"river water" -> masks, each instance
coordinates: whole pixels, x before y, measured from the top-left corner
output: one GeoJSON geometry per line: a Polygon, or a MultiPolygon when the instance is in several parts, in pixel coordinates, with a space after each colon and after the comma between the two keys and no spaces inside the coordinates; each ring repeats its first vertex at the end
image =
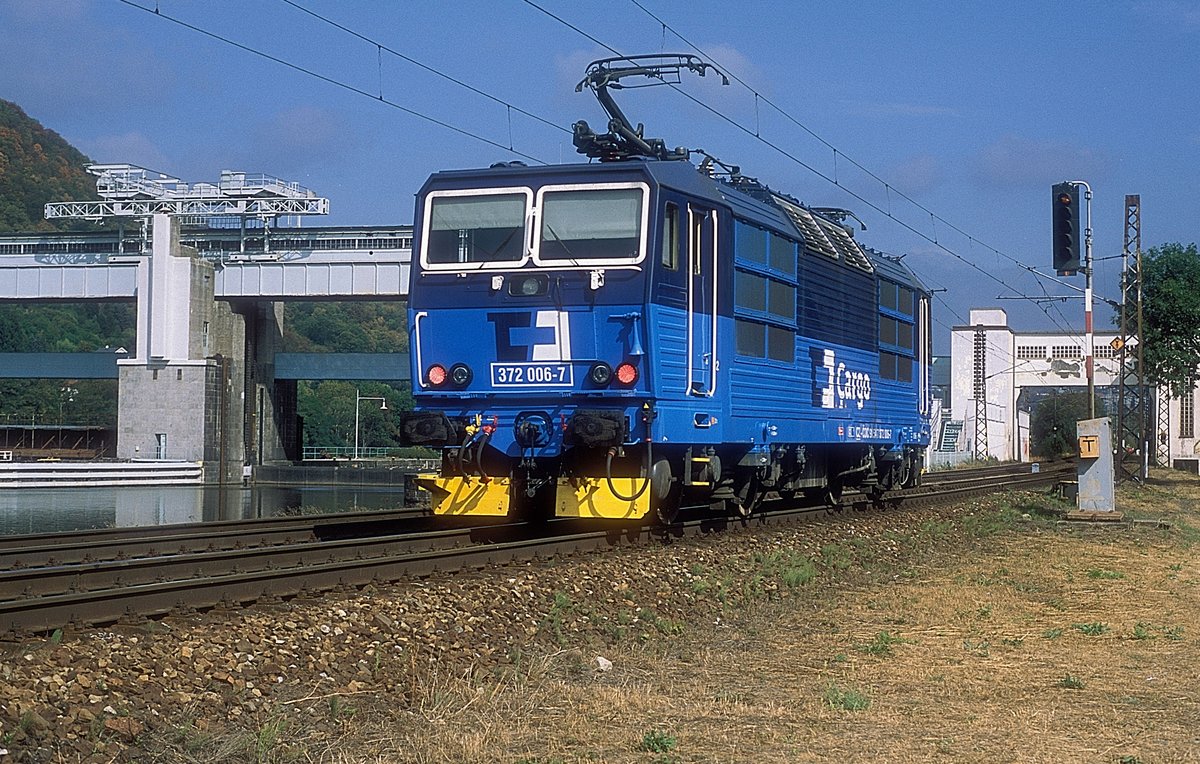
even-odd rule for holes
{"type": "Polygon", "coordinates": [[[131,527],[270,517],[297,511],[330,513],[380,509],[395,509],[404,507],[404,489],[396,487],[307,486],[299,488],[263,487],[243,488],[189,487],[108,487],[37,489],[0,489],[0,535],[61,532],[113,527],[131,527]]]}

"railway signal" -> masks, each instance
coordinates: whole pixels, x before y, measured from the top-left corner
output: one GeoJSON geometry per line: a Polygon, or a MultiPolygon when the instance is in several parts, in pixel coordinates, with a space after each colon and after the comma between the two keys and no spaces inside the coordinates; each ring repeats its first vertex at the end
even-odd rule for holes
{"type": "Polygon", "coordinates": [[[1075,275],[1080,268],[1080,235],[1081,231],[1079,191],[1074,183],[1065,182],[1053,185],[1053,265],[1059,276],[1075,275]]]}

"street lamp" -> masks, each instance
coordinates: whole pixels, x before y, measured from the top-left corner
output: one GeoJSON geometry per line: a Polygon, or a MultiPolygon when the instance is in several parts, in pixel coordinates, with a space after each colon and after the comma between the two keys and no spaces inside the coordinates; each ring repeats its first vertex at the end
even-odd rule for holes
{"type": "Polygon", "coordinates": [[[381,401],[380,410],[387,411],[386,400],[382,397],[365,397],[360,395],[356,387],[355,425],[354,454],[355,461],[359,458],[359,452],[360,410],[359,406],[362,401],[373,400],[381,401]]]}

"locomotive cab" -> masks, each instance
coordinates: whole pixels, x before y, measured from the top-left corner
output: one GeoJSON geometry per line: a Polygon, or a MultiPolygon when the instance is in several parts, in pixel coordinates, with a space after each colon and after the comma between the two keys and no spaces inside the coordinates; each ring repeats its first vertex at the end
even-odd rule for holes
{"type": "Polygon", "coordinates": [[[401,422],[406,442],[444,449],[440,473],[421,480],[433,492],[435,513],[509,515],[516,506],[529,512],[637,519],[650,511],[644,464],[624,451],[646,441],[654,412],[653,380],[647,360],[646,298],[653,253],[650,211],[657,188],[640,167],[599,166],[578,168],[531,168],[512,166],[434,175],[419,194],[410,298],[411,356],[417,410],[401,422]]]}

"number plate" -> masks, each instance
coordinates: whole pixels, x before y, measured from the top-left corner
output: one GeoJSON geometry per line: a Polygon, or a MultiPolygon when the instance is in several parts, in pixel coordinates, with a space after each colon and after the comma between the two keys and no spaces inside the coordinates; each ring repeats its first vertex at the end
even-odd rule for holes
{"type": "Polygon", "coordinates": [[[525,363],[491,363],[491,381],[493,387],[531,387],[560,386],[569,387],[573,385],[573,371],[570,364],[562,363],[546,363],[529,362],[525,363]]]}

